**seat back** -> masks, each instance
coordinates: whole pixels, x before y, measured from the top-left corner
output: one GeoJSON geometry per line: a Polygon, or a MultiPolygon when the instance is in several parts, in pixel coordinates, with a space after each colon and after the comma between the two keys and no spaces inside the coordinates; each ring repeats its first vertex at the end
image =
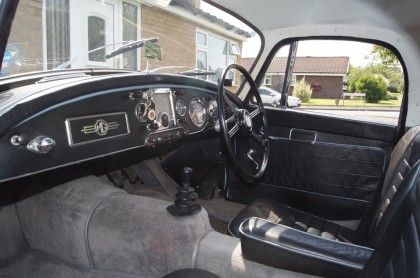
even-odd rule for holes
{"type": "Polygon", "coordinates": [[[390,203],[385,212],[382,219],[375,230],[373,237],[376,242],[375,251],[361,273],[361,277],[420,277],[420,262],[419,258],[420,254],[420,159],[413,167],[402,183],[400,188],[393,198],[399,202],[394,201],[390,203]]]}
{"type": "Polygon", "coordinates": [[[390,162],[381,188],[379,188],[376,197],[370,206],[359,224],[358,231],[368,239],[370,246],[375,246],[370,239],[374,231],[381,222],[386,211],[406,176],[412,168],[415,163],[420,159],[420,124],[410,129],[400,140],[392,152],[390,162]]]}

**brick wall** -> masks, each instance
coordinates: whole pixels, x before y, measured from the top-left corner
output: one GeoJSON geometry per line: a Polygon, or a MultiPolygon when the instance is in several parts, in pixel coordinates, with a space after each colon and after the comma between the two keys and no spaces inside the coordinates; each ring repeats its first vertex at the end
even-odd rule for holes
{"type": "MultiPolygon", "coordinates": [[[[143,38],[154,37],[159,37],[159,44],[163,50],[163,61],[149,61],[151,69],[168,66],[186,66],[192,68],[196,68],[196,32],[197,28],[201,29],[228,39],[232,39],[223,34],[219,34],[202,26],[172,14],[166,13],[158,8],[141,5],[141,35],[143,38]]],[[[146,59],[144,55],[144,50],[142,50],[141,70],[145,69],[146,65],[146,59]]],[[[236,78],[236,85],[240,85],[240,75],[237,71],[236,78]]],[[[174,74],[185,69],[173,69],[174,74]]],[[[240,63],[240,56],[237,56],[237,63],[240,63]]],[[[242,49],[242,42],[238,42],[241,49],[242,49]]],[[[230,88],[236,91],[236,86],[230,88]]]]}
{"type": "MultiPolygon", "coordinates": [[[[205,27],[189,21],[175,15],[164,12],[160,9],[143,5],[141,7],[141,38],[155,37],[159,37],[159,43],[163,50],[163,61],[150,61],[150,69],[167,66],[186,66],[192,68],[196,67],[196,31],[198,27],[206,31],[205,27]]],[[[43,70],[42,9],[42,0],[31,0],[27,1],[20,1],[8,43],[24,43],[28,45],[25,55],[25,63],[20,68],[20,72],[26,72],[39,70],[43,70]]],[[[146,69],[146,59],[144,56],[144,49],[142,49],[141,70],[146,69]]],[[[178,72],[187,69],[175,69],[174,72],[178,72]]],[[[240,79],[237,73],[237,85],[240,79]]],[[[223,33],[218,35],[226,37],[223,33]]],[[[240,63],[240,57],[238,57],[238,63],[240,63]]],[[[241,41],[239,46],[242,47],[241,41]]]]}
{"type": "MultiPolygon", "coordinates": [[[[159,37],[159,41],[158,44],[163,48],[163,61],[150,61],[150,67],[153,68],[176,65],[179,66],[184,66],[195,67],[196,61],[196,49],[195,45],[196,29],[196,25],[188,21],[174,15],[163,12],[157,8],[141,5],[141,35],[143,38],[154,37],[159,37]]],[[[146,59],[144,56],[144,50],[142,51],[141,70],[145,69],[146,65],[146,59]]]]}
{"type": "Polygon", "coordinates": [[[28,46],[20,49],[26,49],[23,63],[19,70],[20,73],[34,71],[43,69],[43,62],[42,19],[42,0],[32,0],[28,1],[20,1],[15,17],[9,38],[8,43],[21,43],[28,46]]]}
{"type": "MultiPolygon", "coordinates": [[[[312,98],[318,98],[331,99],[342,98],[343,78],[340,76],[305,76],[305,80],[310,84],[316,83],[320,83],[322,89],[318,91],[313,91],[312,98]]],[[[303,78],[303,76],[297,76],[297,81],[303,78]]]]}

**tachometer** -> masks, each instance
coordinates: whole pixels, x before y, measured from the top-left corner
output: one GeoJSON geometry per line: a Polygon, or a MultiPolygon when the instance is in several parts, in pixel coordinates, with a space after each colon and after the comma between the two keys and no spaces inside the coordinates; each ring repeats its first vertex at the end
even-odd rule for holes
{"type": "Polygon", "coordinates": [[[182,117],[185,116],[187,108],[186,107],[185,101],[182,99],[178,99],[175,106],[175,109],[178,115],[182,117]]]}
{"type": "Polygon", "coordinates": [[[206,119],[206,112],[205,107],[203,103],[200,99],[196,98],[195,98],[190,101],[188,111],[189,109],[189,116],[193,124],[198,127],[202,127],[205,123],[206,119]]]}

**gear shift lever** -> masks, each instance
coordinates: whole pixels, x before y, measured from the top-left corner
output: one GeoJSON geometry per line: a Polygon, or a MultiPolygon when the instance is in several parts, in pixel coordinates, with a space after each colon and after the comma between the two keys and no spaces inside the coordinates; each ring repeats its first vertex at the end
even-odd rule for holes
{"type": "Polygon", "coordinates": [[[177,188],[178,192],[175,196],[177,198],[174,205],[167,207],[168,212],[175,216],[186,216],[195,214],[201,211],[201,206],[194,203],[198,195],[191,186],[192,177],[193,169],[189,167],[184,167],[182,174],[182,185],[177,188]]]}

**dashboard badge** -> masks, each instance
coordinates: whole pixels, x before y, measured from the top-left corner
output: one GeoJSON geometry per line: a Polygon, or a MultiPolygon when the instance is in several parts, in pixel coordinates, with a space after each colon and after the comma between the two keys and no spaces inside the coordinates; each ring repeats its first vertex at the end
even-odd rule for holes
{"type": "Polygon", "coordinates": [[[109,130],[117,129],[119,126],[120,125],[116,122],[112,122],[108,123],[104,120],[102,119],[100,119],[96,121],[94,125],[84,126],[82,130],[80,131],[83,132],[85,135],[88,134],[96,132],[99,136],[103,136],[107,134],[109,130]]]}
{"type": "Polygon", "coordinates": [[[130,134],[130,130],[128,120],[127,113],[123,112],[115,112],[113,113],[101,114],[78,117],[66,118],[66,128],[69,145],[72,146],[99,141],[130,134]]]}

